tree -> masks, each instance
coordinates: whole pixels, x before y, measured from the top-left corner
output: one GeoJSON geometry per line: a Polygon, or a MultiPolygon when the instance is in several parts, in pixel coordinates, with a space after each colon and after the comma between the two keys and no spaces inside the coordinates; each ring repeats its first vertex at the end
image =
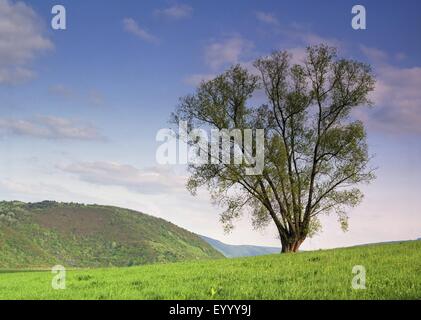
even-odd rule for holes
{"type": "Polygon", "coordinates": [[[225,208],[221,220],[227,231],[232,230],[235,219],[245,212],[250,212],[255,228],[263,227],[272,222],[276,225],[282,246],[282,252],[296,252],[307,237],[311,236],[321,228],[319,218],[321,214],[337,213],[343,230],[347,229],[348,215],[344,209],[358,205],[364,196],[358,188],[359,184],[370,182],[374,177],[373,170],[369,166],[369,157],[365,130],[362,122],[353,119],[351,113],[356,107],[372,105],[367,95],[374,89],[375,82],[370,66],[360,62],[337,58],[336,49],[323,45],[308,47],[305,60],[300,64],[291,64],[291,55],[283,51],[275,52],[269,56],[257,60],[254,65],[260,75],[254,75],[239,65],[234,66],[214,79],[200,84],[195,93],[181,98],[172,121],[187,121],[190,126],[223,130],[264,128],[264,169],[260,175],[246,175],[244,169],[249,164],[189,164],[191,174],[187,186],[194,195],[199,187],[206,186],[217,204],[225,208]],[[264,91],[265,102],[257,107],[252,106],[261,96],[264,91]]]}

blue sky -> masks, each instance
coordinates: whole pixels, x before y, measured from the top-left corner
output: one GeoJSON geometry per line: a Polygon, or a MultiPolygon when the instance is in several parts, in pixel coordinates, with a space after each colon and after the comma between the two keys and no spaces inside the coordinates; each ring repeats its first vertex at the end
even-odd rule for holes
{"type": "Polygon", "coordinates": [[[421,43],[419,35],[421,28],[421,3],[417,1],[358,1],[367,8],[367,30],[351,29],[351,9],[355,1],[122,1],[77,0],[61,1],[67,12],[67,31],[57,31],[50,28],[51,10],[56,1],[0,1],[0,43],[0,147],[3,151],[0,160],[0,190],[3,199],[34,201],[47,199],[121,205],[162,217],[193,231],[233,243],[278,244],[274,230],[252,231],[245,217],[231,235],[224,235],[218,220],[219,209],[212,206],[205,191],[194,199],[183,189],[183,171],[157,167],[154,154],[158,145],[154,138],[158,130],[165,126],[180,97],[191,92],[200,80],[210,78],[236,62],[250,68],[254,59],[278,49],[289,49],[298,61],[306,46],[323,42],[338,47],[340,55],[371,63],[379,81],[373,96],[376,108],[355,114],[367,124],[371,152],[375,154],[374,165],[379,166],[377,182],[364,188],[367,197],[362,205],[351,212],[350,232],[343,234],[337,226],[335,217],[325,217],[325,232],[305,243],[304,248],[328,247],[387,240],[407,239],[421,236],[420,204],[417,198],[420,192],[421,164],[421,43]]]}

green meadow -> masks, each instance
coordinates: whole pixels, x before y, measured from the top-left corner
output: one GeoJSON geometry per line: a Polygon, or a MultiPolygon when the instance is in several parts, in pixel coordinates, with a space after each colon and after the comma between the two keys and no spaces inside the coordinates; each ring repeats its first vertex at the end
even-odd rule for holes
{"type": "Polygon", "coordinates": [[[43,271],[12,272],[8,271],[0,272],[0,299],[7,299],[421,299],[421,241],[373,245],[279,255],[281,254],[247,258],[209,260],[177,263],[155,264],[133,267],[68,270],[66,276],[66,290],[52,290],[51,283],[54,273],[43,271]],[[366,289],[353,289],[351,285],[354,275],[351,270],[357,265],[363,265],[366,271],[366,289]]]}

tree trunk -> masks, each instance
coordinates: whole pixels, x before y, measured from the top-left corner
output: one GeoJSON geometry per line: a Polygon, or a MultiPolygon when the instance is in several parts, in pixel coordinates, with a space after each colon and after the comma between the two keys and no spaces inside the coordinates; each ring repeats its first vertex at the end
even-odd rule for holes
{"type": "Polygon", "coordinates": [[[304,239],[284,239],[286,240],[281,240],[282,245],[282,249],[281,253],[293,253],[298,252],[299,248],[304,241],[304,239]]]}

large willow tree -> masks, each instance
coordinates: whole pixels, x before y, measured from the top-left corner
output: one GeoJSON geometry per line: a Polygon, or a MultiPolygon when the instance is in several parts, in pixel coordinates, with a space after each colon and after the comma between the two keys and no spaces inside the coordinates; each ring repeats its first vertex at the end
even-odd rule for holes
{"type": "Polygon", "coordinates": [[[321,228],[318,216],[335,212],[343,229],[347,229],[348,216],[345,208],[356,206],[364,196],[358,188],[359,184],[370,182],[374,177],[369,165],[369,158],[364,124],[352,118],[353,108],[370,106],[368,95],[374,88],[375,81],[369,66],[360,62],[338,58],[335,49],[324,45],[308,47],[305,60],[298,64],[292,64],[290,53],[281,51],[257,60],[254,65],[260,74],[255,76],[237,64],[211,81],[201,83],[194,94],[182,98],[173,117],[174,121],[186,120],[190,126],[211,129],[265,129],[264,139],[265,147],[264,169],[260,175],[247,175],[244,170],[249,164],[189,164],[191,175],[187,186],[194,195],[198,187],[206,186],[217,203],[225,208],[220,218],[227,230],[231,229],[235,220],[244,212],[250,212],[255,227],[263,227],[272,222],[276,225],[282,246],[282,252],[296,252],[305,239],[321,228]],[[261,100],[263,95],[265,101],[259,106],[252,105],[261,100]]]}

